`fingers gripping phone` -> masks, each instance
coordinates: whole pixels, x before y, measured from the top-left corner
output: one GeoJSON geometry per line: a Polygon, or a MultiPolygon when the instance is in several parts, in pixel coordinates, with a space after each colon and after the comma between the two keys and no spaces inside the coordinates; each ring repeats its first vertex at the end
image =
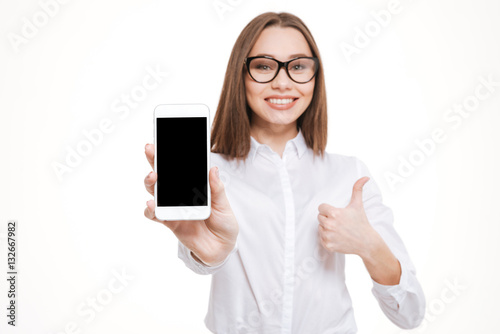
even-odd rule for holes
{"type": "Polygon", "coordinates": [[[157,174],[157,181],[155,185],[155,216],[161,220],[204,220],[210,216],[211,208],[211,200],[209,180],[210,153],[209,110],[205,104],[163,104],[156,107],[154,111],[155,145],[155,152],[154,167],[157,174]]]}

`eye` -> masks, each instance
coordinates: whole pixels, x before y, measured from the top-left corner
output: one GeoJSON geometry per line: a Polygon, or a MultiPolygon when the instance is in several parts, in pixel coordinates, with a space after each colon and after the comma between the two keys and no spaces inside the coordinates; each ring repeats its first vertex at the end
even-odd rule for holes
{"type": "Polygon", "coordinates": [[[250,68],[251,71],[257,71],[261,73],[265,73],[274,71],[276,69],[276,65],[274,61],[272,60],[267,59],[263,58],[257,58],[252,61],[250,68]]]}
{"type": "Polygon", "coordinates": [[[256,67],[257,69],[262,70],[268,70],[271,68],[267,65],[263,64],[258,64],[256,67]]]}

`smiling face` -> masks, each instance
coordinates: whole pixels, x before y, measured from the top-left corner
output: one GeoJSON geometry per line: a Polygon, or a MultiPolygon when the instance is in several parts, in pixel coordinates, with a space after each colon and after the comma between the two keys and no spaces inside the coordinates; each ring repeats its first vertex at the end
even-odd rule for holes
{"type": "MultiPolygon", "coordinates": [[[[301,84],[292,81],[288,76],[284,68],[281,68],[277,76],[269,83],[259,83],[253,80],[247,72],[245,76],[245,82],[247,102],[252,111],[251,128],[257,127],[268,128],[278,131],[286,130],[290,128],[296,128],[296,121],[306,109],[312,100],[315,82],[314,78],[309,82],[301,84]]],[[[273,26],[264,29],[247,57],[266,55],[283,62],[299,56],[313,57],[312,53],[305,38],[300,31],[293,28],[285,28],[273,26]]]]}

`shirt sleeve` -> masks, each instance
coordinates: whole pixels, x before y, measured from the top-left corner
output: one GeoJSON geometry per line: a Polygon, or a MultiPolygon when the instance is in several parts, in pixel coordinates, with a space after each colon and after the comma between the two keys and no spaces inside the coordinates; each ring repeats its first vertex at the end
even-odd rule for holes
{"type": "Polygon", "coordinates": [[[372,279],[373,286],[372,291],[382,310],[389,320],[399,327],[405,329],[417,328],[421,323],[425,315],[425,296],[421,286],[416,277],[416,270],[400,237],[397,233],[393,225],[394,217],[391,209],[383,204],[381,192],[370,173],[366,165],[357,158],[358,166],[359,178],[367,175],[370,179],[363,188],[363,201],[364,207],[368,220],[374,228],[381,236],[400,263],[402,272],[399,284],[395,285],[383,285],[376,282],[372,279]]]}
{"type": "Polygon", "coordinates": [[[234,249],[231,251],[223,262],[215,266],[209,266],[203,263],[198,262],[192,255],[191,250],[186,247],[185,245],[178,241],[178,257],[184,262],[187,267],[193,271],[198,274],[205,275],[213,274],[223,267],[227,262],[232,255],[232,254],[236,252],[238,248],[238,244],[236,241],[234,249]]]}

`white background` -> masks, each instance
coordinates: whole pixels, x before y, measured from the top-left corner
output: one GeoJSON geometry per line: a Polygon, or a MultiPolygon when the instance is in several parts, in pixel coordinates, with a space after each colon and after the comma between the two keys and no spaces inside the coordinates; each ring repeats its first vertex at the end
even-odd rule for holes
{"type": "MultiPolygon", "coordinates": [[[[133,0],[111,1],[67,1],[44,23],[41,4],[34,0],[0,1],[0,269],[6,277],[6,228],[8,219],[18,220],[18,304],[16,329],[6,324],[7,281],[0,278],[0,333],[74,333],[64,328],[74,326],[82,333],[208,333],[203,321],[207,309],[210,277],[193,274],[177,257],[177,239],[165,226],[148,220],[142,214],[149,196],[142,181],[151,169],[144,156],[144,144],[153,142],[152,109],[160,103],[206,103],[215,112],[230,51],[240,31],[253,17],[266,11],[288,11],[301,17],[313,33],[320,50],[326,74],[329,115],[329,137],[327,151],[356,156],[366,163],[384,195],[384,202],[394,210],[395,225],[409,251],[427,298],[427,318],[417,333],[497,333],[500,326],[498,314],[500,234],[499,194],[500,86],[454,129],[443,118],[447,110],[473,96],[481,75],[500,82],[500,1],[491,0],[401,0],[399,13],[348,61],[341,49],[341,42],[353,44],[358,31],[374,20],[369,12],[386,9],[390,1],[253,1],[245,0],[163,1],[133,0]],[[429,138],[435,128],[442,128],[448,137],[402,182],[392,189],[386,179],[386,172],[397,172],[400,156],[407,158],[419,148],[414,141],[429,138]],[[83,131],[95,130],[103,119],[109,119],[114,126],[78,165],[58,179],[52,164],[64,164],[69,151],[86,141],[83,131]],[[157,88],[149,92],[127,115],[114,112],[113,105],[139,87],[149,68],[169,72],[157,88]],[[107,302],[91,321],[76,310],[98,296],[107,302]],[[124,270],[131,278],[120,292],[112,294],[106,291],[115,274],[124,270]],[[21,36],[27,21],[40,25],[19,46],[12,42],[13,35],[21,36]],[[229,5],[224,12],[216,10],[216,3],[229,5]],[[461,286],[450,290],[449,284],[461,286]]],[[[359,257],[348,256],[346,273],[360,334],[403,333],[383,315],[372,295],[370,278],[359,257]]]]}

